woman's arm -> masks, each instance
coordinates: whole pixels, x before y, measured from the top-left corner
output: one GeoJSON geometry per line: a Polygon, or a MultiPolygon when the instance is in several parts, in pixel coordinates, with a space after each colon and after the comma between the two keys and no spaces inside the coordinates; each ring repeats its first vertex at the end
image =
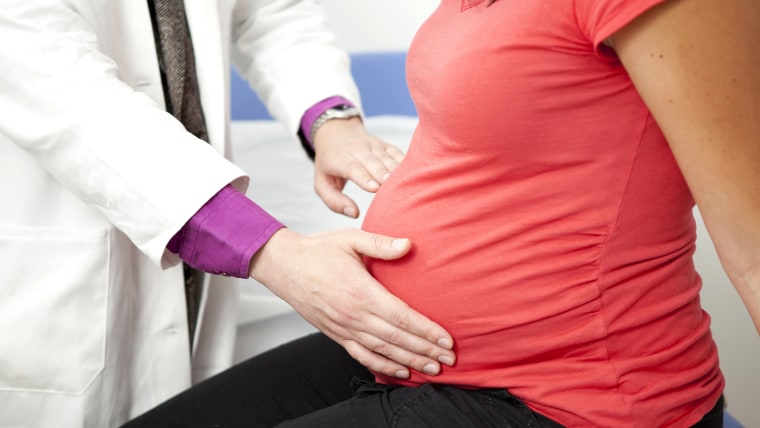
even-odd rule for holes
{"type": "Polygon", "coordinates": [[[662,129],[697,203],[724,268],[751,315],[756,328],[760,333],[760,78],[760,4],[752,0],[671,0],[653,8],[613,35],[611,43],[631,77],[636,87],[662,129]]]}

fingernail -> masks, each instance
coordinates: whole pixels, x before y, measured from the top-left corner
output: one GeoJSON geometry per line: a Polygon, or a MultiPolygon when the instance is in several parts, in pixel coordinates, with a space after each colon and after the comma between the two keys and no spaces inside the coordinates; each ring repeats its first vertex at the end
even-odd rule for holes
{"type": "Polygon", "coordinates": [[[405,379],[409,377],[409,374],[407,370],[399,370],[395,373],[395,377],[405,379]]]}
{"type": "Polygon", "coordinates": [[[390,176],[390,173],[385,173],[387,174],[384,174],[381,178],[383,182],[387,180],[390,176]]]}
{"type": "Polygon", "coordinates": [[[392,248],[395,250],[401,250],[405,248],[409,240],[405,239],[394,239],[392,242],[392,248]]]}
{"type": "Polygon", "coordinates": [[[355,209],[351,207],[345,207],[343,210],[343,214],[350,217],[355,217],[357,214],[355,209]]]}
{"type": "Polygon", "coordinates": [[[380,185],[374,180],[369,180],[371,181],[367,182],[367,187],[374,189],[379,187],[380,185]]]}
{"type": "Polygon", "coordinates": [[[433,376],[438,374],[439,372],[439,366],[435,364],[431,363],[429,363],[423,367],[423,372],[429,375],[433,376]]]}
{"type": "Polygon", "coordinates": [[[454,360],[450,357],[447,355],[442,355],[438,357],[438,361],[441,362],[441,363],[449,366],[453,366],[454,362],[454,360]]]}
{"type": "Polygon", "coordinates": [[[443,339],[439,339],[437,343],[438,345],[439,346],[446,349],[450,349],[454,346],[453,345],[452,341],[446,338],[441,338],[443,339]]]}

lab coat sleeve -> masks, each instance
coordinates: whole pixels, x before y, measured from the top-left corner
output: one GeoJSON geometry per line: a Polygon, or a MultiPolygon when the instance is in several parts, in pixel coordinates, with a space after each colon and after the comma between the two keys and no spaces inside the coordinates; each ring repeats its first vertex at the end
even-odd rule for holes
{"type": "Polygon", "coordinates": [[[323,11],[318,1],[310,0],[254,0],[250,1],[238,1],[233,12],[231,57],[233,65],[248,82],[267,107],[272,116],[285,124],[293,136],[297,133],[301,119],[306,110],[318,102],[332,96],[342,96],[361,108],[359,93],[350,73],[350,62],[348,54],[337,45],[335,35],[330,31],[323,11]]]}
{"type": "Polygon", "coordinates": [[[165,250],[167,242],[206,201],[228,183],[232,182],[243,191],[247,185],[245,173],[226,160],[209,145],[187,133],[182,125],[146,95],[136,91],[117,77],[117,64],[99,49],[99,40],[86,21],[66,2],[50,0],[20,1],[4,0],[0,2],[0,94],[0,134],[34,156],[47,171],[80,199],[100,211],[111,224],[126,234],[136,246],[156,263],[165,267],[179,261],[165,250]]]}

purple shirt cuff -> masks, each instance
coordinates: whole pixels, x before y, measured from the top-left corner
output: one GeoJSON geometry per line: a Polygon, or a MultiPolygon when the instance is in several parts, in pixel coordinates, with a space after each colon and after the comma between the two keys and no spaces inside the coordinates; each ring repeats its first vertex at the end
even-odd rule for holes
{"type": "Polygon", "coordinates": [[[319,102],[307,110],[304,114],[301,121],[301,133],[312,149],[313,149],[313,142],[310,138],[310,134],[311,128],[316,119],[327,110],[331,108],[343,105],[347,105],[355,107],[353,103],[340,96],[334,96],[319,102]]]}
{"type": "Polygon", "coordinates": [[[169,242],[167,249],[178,254],[181,259],[192,267],[208,273],[245,278],[249,278],[249,266],[251,258],[267,241],[275,232],[284,226],[260,207],[231,185],[227,185],[207,202],[182,228],[169,242]]]}

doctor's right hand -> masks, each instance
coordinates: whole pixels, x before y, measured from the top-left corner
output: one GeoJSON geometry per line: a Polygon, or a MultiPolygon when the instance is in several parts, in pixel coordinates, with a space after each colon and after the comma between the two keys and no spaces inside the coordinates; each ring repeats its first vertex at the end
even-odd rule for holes
{"type": "Polygon", "coordinates": [[[354,218],[359,216],[359,207],[343,190],[348,180],[352,181],[365,191],[376,192],[404,157],[404,153],[398,148],[369,133],[359,117],[346,120],[330,120],[319,128],[314,137],[315,160],[314,165],[314,188],[317,194],[332,211],[354,218]]]}
{"type": "Polygon", "coordinates": [[[411,247],[410,241],[373,234],[356,229],[346,229],[305,236],[284,228],[274,234],[252,259],[249,269],[250,276],[263,284],[293,307],[302,317],[345,348],[352,357],[372,371],[399,378],[409,378],[409,368],[431,375],[440,373],[440,364],[452,365],[455,360],[452,337],[447,331],[394,296],[370,275],[362,262],[362,256],[391,260],[404,256],[411,247]]]}

